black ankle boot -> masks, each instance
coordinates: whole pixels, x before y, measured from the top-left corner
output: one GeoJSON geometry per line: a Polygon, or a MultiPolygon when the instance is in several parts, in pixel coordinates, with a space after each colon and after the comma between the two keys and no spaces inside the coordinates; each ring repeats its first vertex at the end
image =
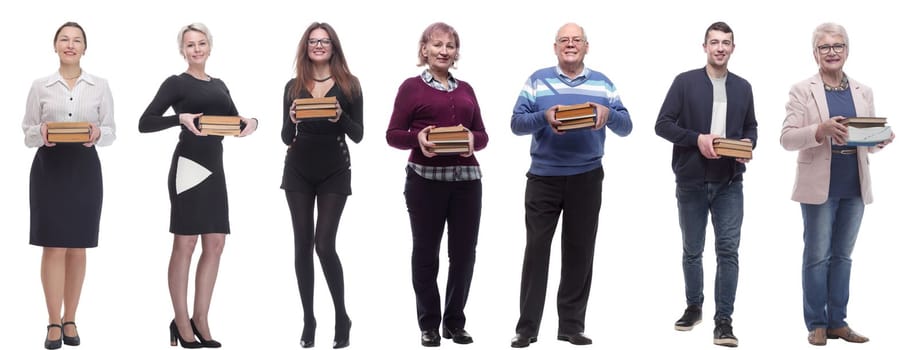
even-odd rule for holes
{"type": "Polygon", "coordinates": [[[350,331],[352,324],[351,320],[348,318],[347,320],[342,322],[338,322],[335,327],[335,333],[333,345],[333,348],[336,349],[344,348],[349,346],[349,339],[350,331]]]}

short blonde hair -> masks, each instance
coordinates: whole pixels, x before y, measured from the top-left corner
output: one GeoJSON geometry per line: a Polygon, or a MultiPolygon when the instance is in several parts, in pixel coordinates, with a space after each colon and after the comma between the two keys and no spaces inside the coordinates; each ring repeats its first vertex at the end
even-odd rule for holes
{"type": "Polygon", "coordinates": [[[196,22],[188,25],[182,26],[178,34],[177,39],[179,53],[183,55],[183,35],[189,31],[196,31],[201,33],[205,35],[207,39],[208,44],[212,47],[213,43],[211,34],[208,28],[202,23],[196,22]]]}

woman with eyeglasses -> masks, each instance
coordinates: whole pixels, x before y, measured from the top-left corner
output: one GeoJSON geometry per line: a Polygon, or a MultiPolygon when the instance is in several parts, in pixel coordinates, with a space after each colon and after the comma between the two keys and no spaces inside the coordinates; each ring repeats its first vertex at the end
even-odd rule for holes
{"type": "Polygon", "coordinates": [[[825,345],[827,340],[840,338],[853,343],[868,342],[868,338],[853,331],[846,322],[851,272],[851,257],[864,211],[864,206],[872,201],[868,154],[878,151],[891,143],[894,137],[869,147],[847,145],[848,128],[841,122],[849,118],[876,116],[872,89],[848,77],[843,68],[848,56],[850,42],[845,27],[834,23],[823,23],[816,28],[812,37],[813,56],[819,68],[817,74],[794,85],[791,89],[780,141],[785,150],[798,151],[797,174],[791,199],[801,203],[804,247],[803,256],[803,289],[804,319],[808,332],[808,342],[813,345],[825,345]]]}
{"type": "Polygon", "coordinates": [[[346,138],[357,144],[363,139],[363,98],[359,81],[349,70],[338,36],[330,24],[315,22],[306,29],[299,43],[295,60],[295,76],[284,87],[281,140],[288,146],[281,187],[285,191],[294,230],[295,269],[303,311],[304,324],[299,344],[304,348],[314,347],[316,323],[313,306],[314,286],[314,272],[313,251],[318,255],[331,295],[335,311],[335,327],[333,348],[348,347],[351,322],[344,304],[344,281],[342,265],[335,247],[338,226],[348,197],[351,193],[351,159],[346,138]],[[334,97],[333,116],[321,118],[305,118],[297,107],[294,101],[300,99],[334,97]]]}
{"type": "Polygon", "coordinates": [[[74,346],[81,343],[75,324],[76,316],[86,270],[86,249],[98,246],[103,190],[101,166],[95,146],[109,146],[116,139],[112,96],[107,80],[88,73],[82,69],[80,62],[87,48],[87,37],[82,27],[74,22],[65,22],[54,35],[54,51],[59,57],[59,68],[52,74],[34,81],[29,92],[22,127],[27,147],[37,147],[30,174],[30,244],[42,247],[41,278],[49,320],[44,346],[48,349],[58,349],[64,344],[74,346]],[[53,122],[88,122],[88,138],[77,142],[58,142],[49,139],[48,125],[53,122]]]}
{"type": "Polygon", "coordinates": [[[428,26],[420,37],[417,54],[418,66],[427,66],[419,75],[408,78],[399,86],[386,136],[388,144],[396,149],[411,150],[406,169],[406,179],[404,193],[413,236],[412,276],[422,346],[439,346],[441,339],[438,327],[442,326],[442,337],[460,344],[472,343],[472,338],[465,328],[466,319],[464,310],[469,293],[474,267],[482,204],[481,170],[474,153],[487,146],[488,138],[474,91],[468,82],[456,79],[450,72],[459,57],[460,42],[458,34],[452,26],[439,22],[428,26]],[[458,153],[438,152],[430,140],[430,131],[435,127],[453,127],[461,125],[467,136],[467,149],[458,153]],[[445,292],[445,306],[442,310],[437,280],[440,246],[444,231],[444,225],[448,225],[448,244],[449,270],[445,292]]]}

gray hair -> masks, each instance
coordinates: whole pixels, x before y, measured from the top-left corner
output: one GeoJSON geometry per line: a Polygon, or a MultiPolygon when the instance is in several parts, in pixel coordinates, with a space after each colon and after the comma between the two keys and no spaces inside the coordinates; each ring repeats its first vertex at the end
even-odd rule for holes
{"type": "Polygon", "coordinates": [[[815,50],[819,40],[826,36],[831,35],[831,36],[838,35],[842,36],[844,42],[847,46],[848,50],[850,45],[848,36],[845,28],[841,25],[831,22],[827,22],[817,26],[813,33],[812,40],[812,49],[815,50]]]}
{"type": "Polygon", "coordinates": [[[212,47],[213,43],[212,40],[212,36],[209,30],[203,23],[196,22],[188,25],[182,26],[178,34],[177,39],[178,46],[180,54],[183,54],[183,35],[189,31],[196,31],[201,33],[205,35],[207,39],[208,44],[212,47]]]}

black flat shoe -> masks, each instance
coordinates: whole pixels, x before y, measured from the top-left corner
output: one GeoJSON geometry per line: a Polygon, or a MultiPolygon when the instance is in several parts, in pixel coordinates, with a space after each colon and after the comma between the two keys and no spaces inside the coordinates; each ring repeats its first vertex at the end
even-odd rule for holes
{"type": "Polygon", "coordinates": [[[335,330],[335,335],[332,348],[335,349],[345,348],[350,345],[349,340],[350,330],[352,326],[352,323],[350,319],[347,319],[347,321],[336,325],[335,330]]]}
{"type": "Polygon", "coordinates": [[[200,341],[201,347],[206,348],[221,348],[221,343],[212,339],[205,339],[198,330],[192,318],[190,322],[193,333],[200,341]]]}
{"type": "MultiPolygon", "coordinates": [[[[80,338],[78,334],[74,337],[70,337],[65,334],[65,333],[62,328],[62,334],[63,344],[70,346],[79,346],[80,344],[80,338]]],[[[70,321],[68,322],[64,322],[61,327],[65,327],[68,325],[73,325],[75,331],[76,327],[75,322],[70,321]]]]}
{"type": "Polygon", "coordinates": [[[564,334],[559,334],[557,339],[562,341],[566,341],[574,345],[587,345],[592,344],[592,340],[584,335],[581,331],[580,333],[564,334]]]}
{"type": "Polygon", "coordinates": [[[61,329],[61,338],[54,340],[49,339],[47,334],[44,343],[44,347],[47,349],[58,349],[62,347],[63,329],[62,325],[58,324],[48,324],[47,329],[48,333],[50,333],[50,329],[55,327],[61,329]]]}
{"type": "Polygon", "coordinates": [[[197,341],[192,336],[192,341],[186,341],[181,335],[174,320],[173,319],[169,326],[170,330],[170,346],[176,346],[180,344],[182,348],[201,348],[202,344],[197,341]]]}
{"type": "Polygon", "coordinates": [[[520,334],[516,334],[513,338],[511,342],[511,348],[521,348],[528,347],[532,343],[537,342],[537,337],[533,336],[527,336],[520,334]]]}
{"type": "Polygon", "coordinates": [[[421,338],[421,345],[425,347],[436,347],[440,346],[441,338],[437,330],[423,330],[421,338]]]}
{"type": "Polygon", "coordinates": [[[461,344],[468,344],[473,343],[473,339],[469,333],[462,328],[455,328],[451,329],[447,327],[443,327],[442,337],[446,339],[452,339],[454,343],[461,344]]]}

